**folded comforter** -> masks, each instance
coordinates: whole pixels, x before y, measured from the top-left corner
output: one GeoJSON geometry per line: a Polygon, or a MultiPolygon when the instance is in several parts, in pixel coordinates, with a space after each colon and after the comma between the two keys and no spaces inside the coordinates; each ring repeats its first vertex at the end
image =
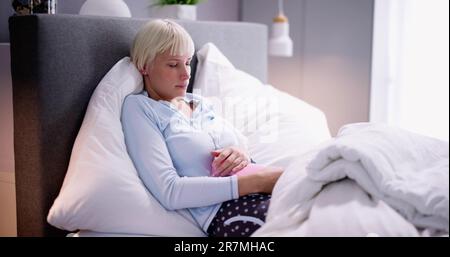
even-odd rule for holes
{"type": "MultiPolygon", "coordinates": [[[[448,233],[449,229],[449,147],[448,142],[420,135],[400,129],[380,124],[361,123],[344,126],[339,132],[336,138],[326,144],[313,154],[306,166],[306,174],[299,174],[296,182],[292,171],[295,167],[288,168],[286,176],[292,176],[289,180],[280,180],[285,185],[277,185],[274,191],[273,198],[267,219],[268,227],[271,227],[271,221],[282,217],[286,226],[300,225],[307,219],[315,199],[326,185],[348,178],[353,180],[374,199],[382,200],[399,213],[418,228],[448,233]],[[277,191],[283,191],[284,198],[277,198],[277,191]],[[288,185],[289,181],[293,181],[294,185],[288,185]],[[281,199],[285,202],[276,202],[281,199]],[[285,192],[288,187],[290,192],[285,192]]],[[[264,226],[262,231],[269,231],[264,226]]]]}

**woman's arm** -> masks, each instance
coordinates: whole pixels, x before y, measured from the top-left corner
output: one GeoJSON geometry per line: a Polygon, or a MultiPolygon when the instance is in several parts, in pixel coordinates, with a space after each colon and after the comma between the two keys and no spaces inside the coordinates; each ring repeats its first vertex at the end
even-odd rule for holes
{"type": "Polygon", "coordinates": [[[259,171],[258,172],[244,175],[238,175],[238,184],[239,196],[247,195],[253,193],[271,193],[274,187],[276,182],[281,175],[283,171],[283,169],[276,167],[272,167],[268,166],[259,171]]]}

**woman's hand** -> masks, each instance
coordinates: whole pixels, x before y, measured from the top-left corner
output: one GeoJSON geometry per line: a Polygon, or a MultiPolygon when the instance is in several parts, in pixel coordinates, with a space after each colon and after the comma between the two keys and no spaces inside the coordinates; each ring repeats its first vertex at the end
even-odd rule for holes
{"type": "Polygon", "coordinates": [[[212,176],[219,177],[227,176],[239,171],[246,167],[249,163],[250,159],[246,153],[242,150],[236,147],[229,147],[227,148],[219,149],[210,153],[215,157],[212,163],[212,176]]]}

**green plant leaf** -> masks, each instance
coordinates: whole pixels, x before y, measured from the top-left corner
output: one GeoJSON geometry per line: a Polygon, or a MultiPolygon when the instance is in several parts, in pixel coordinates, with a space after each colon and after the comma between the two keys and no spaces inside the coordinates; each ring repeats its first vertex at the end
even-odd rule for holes
{"type": "Polygon", "coordinates": [[[162,6],[163,5],[173,5],[177,4],[184,5],[195,5],[201,2],[205,1],[207,0],[159,0],[153,4],[152,3],[152,7],[154,5],[162,6]]]}

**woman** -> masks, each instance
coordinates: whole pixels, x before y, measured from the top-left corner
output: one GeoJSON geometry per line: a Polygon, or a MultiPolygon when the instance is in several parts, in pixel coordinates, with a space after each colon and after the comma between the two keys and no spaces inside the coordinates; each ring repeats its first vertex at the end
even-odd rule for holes
{"type": "Polygon", "coordinates": [[[187,208],[203,230],[210,236],[249,236],[264,223],[271,192],[283,170],[273,167],[260,167],[250,164],[250,158],[242,146],[244,142],[235,129],[214,113],[212,106],[199,96],[186,93],[190,77],[190,62],[194,53],[194,44],[190,36],[180,25],[168,20],[155,20],[148,23],[138,32],[131,49],[131,59],[143,76],[145,88],[141,94],[127,96],[122,111],[122,122],[128,152],[144,184],[166,209],[173,210],[187,208]]]}

